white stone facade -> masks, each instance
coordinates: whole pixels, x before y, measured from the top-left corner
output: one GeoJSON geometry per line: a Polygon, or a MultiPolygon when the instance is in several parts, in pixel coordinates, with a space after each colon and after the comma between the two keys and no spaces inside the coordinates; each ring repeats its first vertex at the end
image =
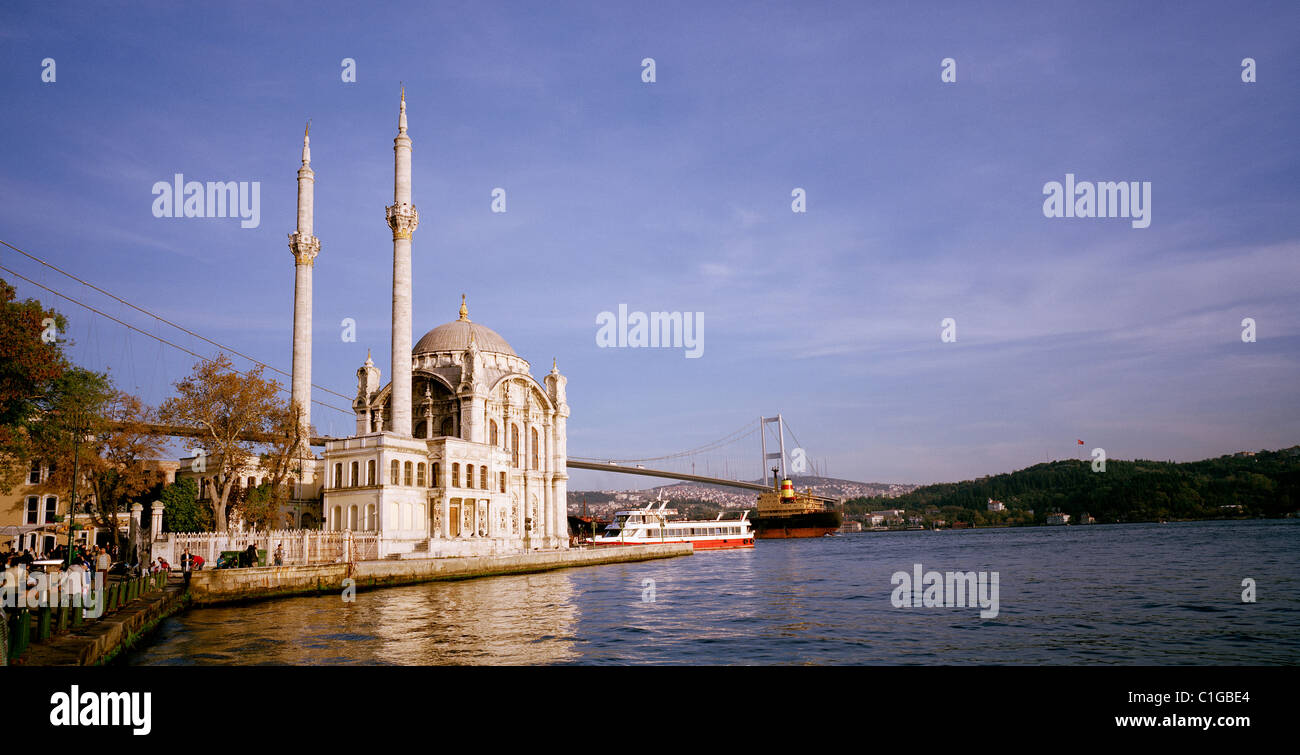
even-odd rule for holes
{"type": "Polygon", "coordinates": [[[441,556],[498,554],[567,547],[567,382],[554,365],[542,384],[532,376],[530,367],[497,332],[471,321],[463,298],[459,318],[429,331],[411,347],[411,246],[419,216],[411,202],[411,149],[403,95],[395,151],[395,198],[386,215],[394,243],[392,381],[385,385],[371,357],[357,372],[356,435],[327,442],[323,458],[315,460],[322,481],[324,528],[380,533],[384,555],[441,556]]]}

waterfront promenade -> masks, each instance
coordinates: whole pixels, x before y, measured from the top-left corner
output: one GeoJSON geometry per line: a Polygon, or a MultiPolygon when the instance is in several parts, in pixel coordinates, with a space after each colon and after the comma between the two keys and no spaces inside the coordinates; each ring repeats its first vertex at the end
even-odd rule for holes
{"type": "MultiPolygon", "coordinates": [[[[360,561],[353,563],[203,570],[183,574],[174,570],[165,583],[155,575],[136,580],[124,597],[117,582],[107,588],[111,596],[116,589],[120,597],[108,599],[106,615],[71,627],[70,610],[38,609],[29,612],[28,625],[31,640],[14,662],[24,665],[103,665],[134,645],[163,619],[189,608],[306,595],[336,594],[345,599],[349,592],[435,581],[475,579],[479,577],[542,572],[566,568],[654,560],[693,554],[690,544],[645,545],[541,551],[499,556],[360,561]]],[[[18,621],[8,622],[12,645],[18,621]]]]}

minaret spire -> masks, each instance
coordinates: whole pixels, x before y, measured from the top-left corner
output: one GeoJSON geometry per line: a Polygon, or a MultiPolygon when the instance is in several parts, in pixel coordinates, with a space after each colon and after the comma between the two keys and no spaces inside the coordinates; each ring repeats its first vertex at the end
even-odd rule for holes
{"type": "Polygon", "coordinates": [[[309,121],[304,133],[301,166],[298,171],[297,227],[295,233],[289,235],[289,245],[295,261],[294,311],[291,384],[291,410],[297,411],[300,434],[304,444],[299,450],[305,453],[310,453],[307,441],[311,415],[311,396],[313,277],[314,260],[319,253],[320,243],[314,235],[314,173],[310,166],[309,121]]]}
{"type": "Polygon", "coordinates": [[[412,353],[411,349],[412,313],[412,282],[411,259],[412,236],[418,225],[419,216],[411,201],[411,160],[412,144],[407,132],[407,118],[403,84],[401,92],[398,135],[394,140],[395,164],[394,203],[387,210],[387,222],[393,233],[393,279],[392,302],[391,370],[392,379],[390,431],[401,436],[412,437],[412,353]]]}

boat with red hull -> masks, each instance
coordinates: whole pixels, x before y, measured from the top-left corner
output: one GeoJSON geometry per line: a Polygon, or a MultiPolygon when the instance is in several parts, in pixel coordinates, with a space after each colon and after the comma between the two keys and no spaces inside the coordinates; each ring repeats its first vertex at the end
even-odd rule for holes
{"type": "Polygon", "coordinates": [[[667,501],[651,502],[644,508],[616,512],[614,521],[607,526],[604,532],[591,540],[592,544],[602,546],[667,543],[691,543],[696,550],[714,550],[748,548],[754,548],[754,533],[748,518],[748,511],[741,512],[738,518],[721,513],[715,520],[692,520],[674,519],[678,511],[667,508],[667,501]]]}

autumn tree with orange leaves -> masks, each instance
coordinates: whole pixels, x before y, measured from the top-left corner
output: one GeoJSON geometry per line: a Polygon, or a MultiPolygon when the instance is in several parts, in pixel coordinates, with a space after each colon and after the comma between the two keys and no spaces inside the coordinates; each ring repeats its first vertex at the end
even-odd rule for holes
{"type": "Polygon", "coordinates": [[[212,494],[209,499],[216,531],[226,531],[229,526],[228,507],[241,505],[245,492],[236,493],[241,476],[250,469],[261,468],[272,474],[276,495],[283,495],[285,480],[292,468],[292,448],[297,445],[286,420],[290,410],[280,395],[281,386],[275,381],[262,378],[263,368],[259,366],[242,375],[236,372],[230,359],[223,353],[215,359],[195,364],[192,374],[175,383],[177,395],[163,402],[158,413],[163,423],[194,428],[201,432],[194,442],[201,452],[203,471],[211,480],[212,494]],[[258,450],[266,447],[273,458],[268,458],[258,450]]]}

